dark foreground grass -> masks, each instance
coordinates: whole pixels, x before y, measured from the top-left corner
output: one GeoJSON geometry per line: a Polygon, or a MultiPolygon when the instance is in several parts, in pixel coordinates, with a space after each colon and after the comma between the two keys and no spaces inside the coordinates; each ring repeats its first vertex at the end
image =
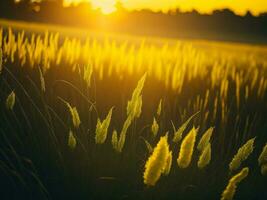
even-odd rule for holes
{"type": "MultiPolygon", "coordinates": [[[[182,124],[181,111],[187,100],[195,97],[195,93],[201,91],[202,87],[197,81],[185,84],[189,87],[184,95],[178,96],[172,91],[166,89],[150,76],[147,80],[143,92],[143,105],[142,116],[130,127],[123,152],[119,154],[112,149],[111,142],[111,131],[115,128],[119,131],[126,117],[126,104],[140,76],[120,80],[115,77],[104,77],[104,81],[100,81],[93,75],[93,85],[89,90],[79,75],[66,68],[54,67],[46,73],[46,93],[41,93],[38,69],[21,68],[15,64],[7,62],[1,75],[0,82],[1,91],[0,142],[1,146],[0,151],[1,196],[6,199],[127,199],[219,199],[222,192],[231,176],[228,170],[228,164],[240,145],[253,136],[257,136],[255,150],[249,158],[243,165],[251,168],[248,178],[239,186],[235,199],[265,199],[267,194],[265,189],[266,178],[261,175],[257,162],[257,158],[266,140],[266,102],[251,102],[251,110],[242,111],[242,116],[238,113],[231,113],[232,118],[239,115],[241,123],[239,125],[240,134],[235,133],[230,120],[223,128],[219,120],[202,122],[201,114],[191,123],[190,127],[201,125],[200,132],[211,126],[216,126],[212,142],[212,160],[209,166],[203,170],[199,170],[196,164],[198,156],[195,151],[193,161],[188,169],[179,169],[176,162],[179,146],[169,142],[174,153],[173,165],[169,176],[161,178],[157,185],[151,188],[144,185],[142,177],[145,163],[149,155],[142,137],[150,141],[154,147],[160,136],[169,131],[172,136],[171,119],[177,127],[182,124]],[[69,113],[67,108],[58,97],[65,99],[72,105],[77,107],[82,123],[79,129],[74,130],[78,145],[73,151],[67,146],[68,132],[72,127],[69,113]],[[102,145],[96,145],[94,139],[97,116],[103,119],[112,106],[115,107],[106,143],[102,145]],[[160,133],[157,138],[153,139],[149,129],[160,98],[163,98],[163,112],[160,118],[160,133]],[[5,99],[12,89],[16,94],[16,103],[12,112],[5,108],[5,99]],[[249,123],[249,134],[241,131],[246,130],[244,121],[251,112],[255,116],[249,123]],[[221,135],[225,135],[225,141],[220,141],[221,135]],[[92,103],[96,109],[92,109],[92,103]]],[[[187,111],[188,117],[194,113],[193,109],[187,111]]]]}

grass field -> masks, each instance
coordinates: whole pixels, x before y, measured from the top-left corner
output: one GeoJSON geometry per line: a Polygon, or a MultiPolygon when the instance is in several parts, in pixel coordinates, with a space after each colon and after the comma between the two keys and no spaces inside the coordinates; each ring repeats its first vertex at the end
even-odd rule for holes
{"type": "Polygon", "coordinates": [[[251,45],[208,41],[137,37],[55,27],[2,20],[0,34],[0,171],[1,195],[6,199],[182,199],[266,199],[267,149],[267,47],[251,45]]]}

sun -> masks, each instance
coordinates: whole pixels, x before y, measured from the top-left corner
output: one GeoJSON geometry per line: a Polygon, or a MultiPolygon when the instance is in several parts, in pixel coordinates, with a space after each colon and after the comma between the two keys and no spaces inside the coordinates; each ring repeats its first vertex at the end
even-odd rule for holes
{"type": "MultiPolygon", "coordinates": [[[[64,6],[77,5],[82,2],[90,2],[92,5],[94,9],[100,9],[103,14],[107,15],[112,13],[116,11],[116,4],[117,0],[63,0],[63,4],[64,6]]],[[[20,0],[15,0],[18,1],[22,1],[20,0]]]]}
{"type": "Polygon", "coordinates": [[[102,13],[107,15],[112,13],[116,11],[116,7],[115,7],[111,5],[106,5],[102,7],[100,7],[102,13]]]}
{"type": "Polygon", "coordinates": [[[93,6],[93,7],[98,8],[100,9],[103,14],[107,15],[112,13],[116,11],[116,0],[93,0],[91,1],[93,6]]]}

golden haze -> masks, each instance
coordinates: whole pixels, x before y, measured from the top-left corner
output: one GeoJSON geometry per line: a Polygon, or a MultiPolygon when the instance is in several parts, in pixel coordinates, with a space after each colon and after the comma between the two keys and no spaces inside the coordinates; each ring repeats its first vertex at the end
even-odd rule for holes
{"type": "MultiPolygon", "coordinates": [[[[247,11],[247,10],[251,11],[254,15],[258,15],[259,13],[267,11],[267,0],[253,0],[255,1],[247,0],[166,0],[156,0],[158,1],[152,0],[121,0],[125,8],[130,10],[137,9],[150,9],[156,11],[160,10],[167,11],[178,7],[182,11],[189,11],[195,9],[201,13],[211,13],[215,9],[229,8],[233,10],[236,14],[244,15],[247,11]]],[[[112,12],[116,10],[115,6],[117,1],[118,0],[64,0],[65,7],[71,4],[75,4],[86,1],[91,2],[94,8],[101,8],[102,12],[107,14],[112,12]]]]}

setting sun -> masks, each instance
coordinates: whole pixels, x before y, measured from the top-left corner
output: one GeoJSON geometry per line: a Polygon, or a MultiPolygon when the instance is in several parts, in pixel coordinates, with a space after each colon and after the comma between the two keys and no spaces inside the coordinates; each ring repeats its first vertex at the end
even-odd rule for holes
{"type": "Polygon", "coordinates": [[[116,11],[116,0],[64,0],[63,3],[65,7],[67,7],[71,5],[78,5],[79,3],[86,2],[91,2],[93,8],[96,9],[100,9],[103,14],[109,14],[116,11]]]}
{"type": "Polygon", "coordinates": [[[116,11],[116,6],[115,8],[116,2],[117,1],[111,0],[92,0],[91,2],[94,8],[99,8],[103,14],[109,14],[115,11],[116,11]]]}

